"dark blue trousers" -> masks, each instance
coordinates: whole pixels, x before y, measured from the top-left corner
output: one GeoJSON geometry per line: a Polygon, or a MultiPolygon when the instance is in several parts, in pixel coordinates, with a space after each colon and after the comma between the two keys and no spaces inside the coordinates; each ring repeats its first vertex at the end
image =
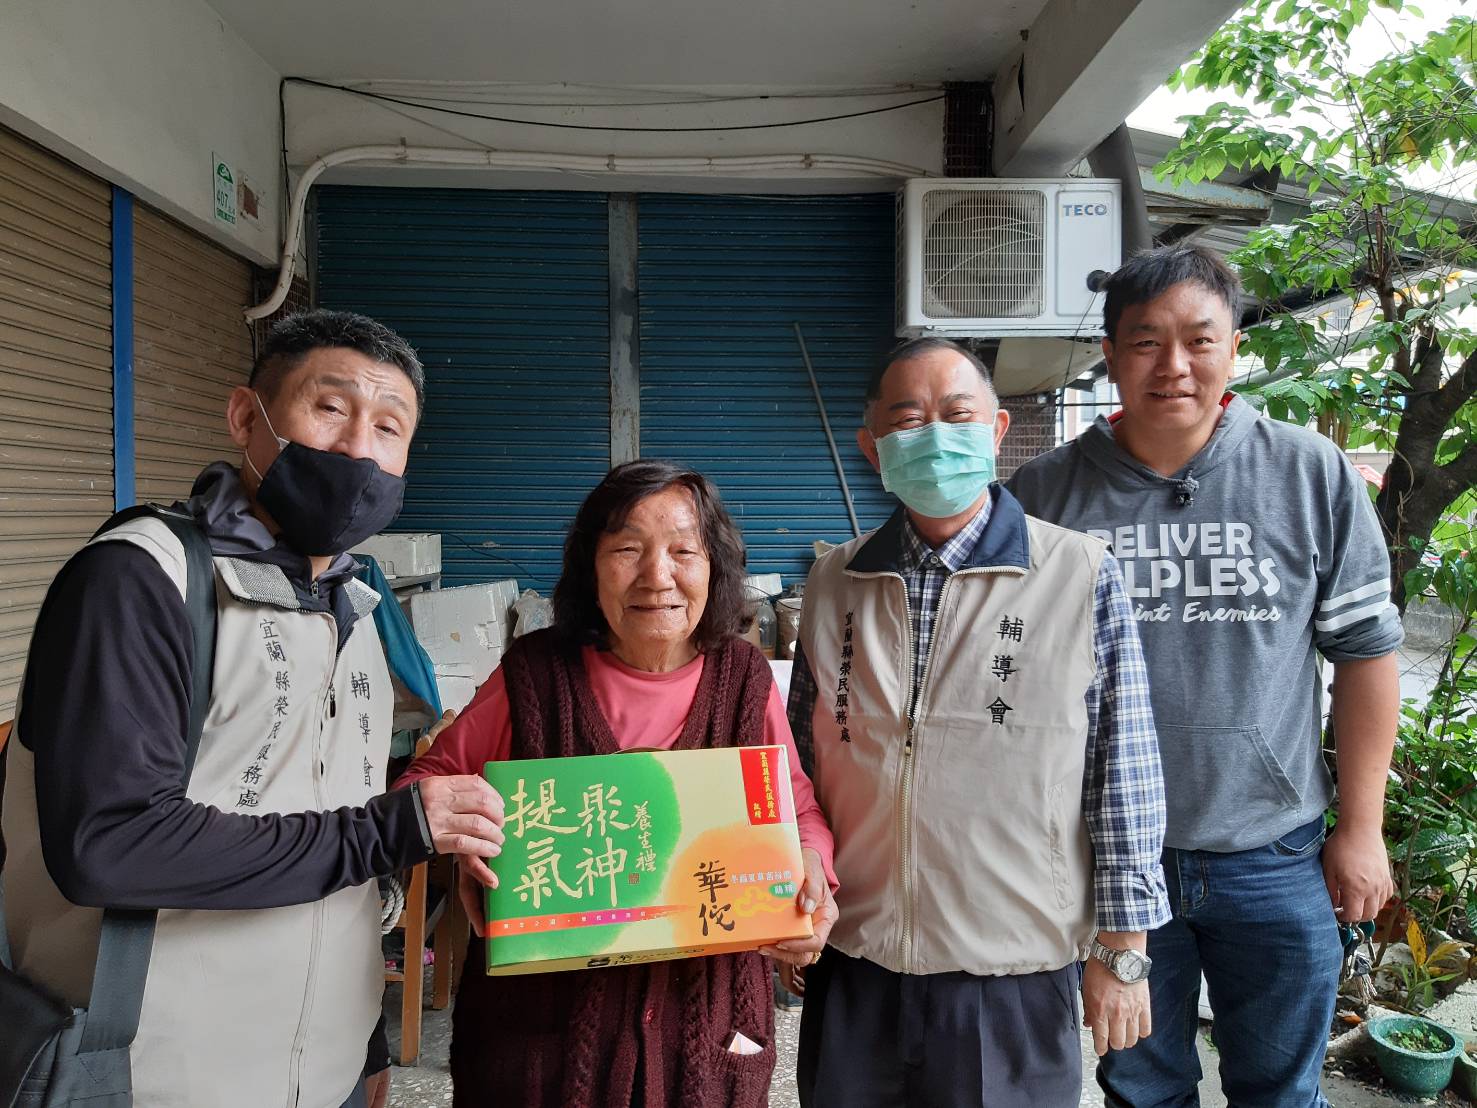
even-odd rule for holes
{"type": "Polygon", "coordinates": [[[1074,963],[1052,972],[986,978],[961,972],[921,975],[899,974],[828,948],[820,962],[808,969],[800,1035],[797,1074],[801,1108],[1076,1108],[1082,1095],[1082,1059],[1079,1029],[1080,968],[1074,963]]]}
{"type": "Polygon", "coordinates": [[[1153,1035],[1129,1050],[1109,1053],[1097,1072],[1107,1105],[1122,1108],[1198,1108],[1201,1069],[1196,1048],[1200,979],[1205,976],[1214,1013],[1213,1033],[1225,1096],[1240,1108],[1328,1108],[1319,1084],[1336,998],[1343,947],[1322,871],[1323,820],[1321,816],[1264,847],[1229,853],[1165,849],[1163,863],[1174,919],[1148,935],[1153,1035]]]}

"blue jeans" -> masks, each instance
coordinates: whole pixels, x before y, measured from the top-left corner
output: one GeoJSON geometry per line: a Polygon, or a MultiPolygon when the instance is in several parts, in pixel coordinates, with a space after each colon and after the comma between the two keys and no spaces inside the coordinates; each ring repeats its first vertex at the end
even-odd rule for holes
{"type": "Polygon", "coordinates": [[[1213,1037],[1220,1059],[1222,1087],[1232,1108],[1324,1108],[1319,1079],[1334,1009],[1342,952],[1337,923],[1322,873],[1323,820],[1319,818],[1264,847],[1231,853],[1166,849],[1162,858],[1174,919],[1148,936],[1153,1035],[1127,1051],[1110,1051],[1099,1066],[1098,1079],[1112,1108],[1196,1108],[1201,1071],[1196,1050],[1198,995],[1203,971],[1214,1012],[1213,1037]]]}

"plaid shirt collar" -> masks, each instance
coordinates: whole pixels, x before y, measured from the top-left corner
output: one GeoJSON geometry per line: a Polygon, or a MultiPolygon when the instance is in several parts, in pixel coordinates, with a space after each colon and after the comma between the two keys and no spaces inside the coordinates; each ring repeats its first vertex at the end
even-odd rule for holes
{"type": "Polygon", "coordinates": [[[958,533],[936,549],[928,545],[918,533],[909,516],[904,512],[898,568],[903,577],[910,577],[924,566],[930,554],[935,554],[950,573],[956,572],[968,559],[984,532],[991,516],[992,498],[987,498],[980,510],[958,533]]]}

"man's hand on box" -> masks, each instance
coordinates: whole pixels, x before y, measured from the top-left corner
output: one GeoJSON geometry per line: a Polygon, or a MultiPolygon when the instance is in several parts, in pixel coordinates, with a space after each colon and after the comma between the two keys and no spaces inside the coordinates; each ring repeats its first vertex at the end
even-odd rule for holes
{"type": "Polygon", "coordinates": [[[498,882],[483,859],[499,855],[503,841],[504,808],[502,798],[482,777],[475,775],[452,775],[426,778],[419,780],[420,798],[437,853],[461,855],[466,867],[482,884],[495,887],[498,882]]]}
{"type": "Polygon", "coordinates": [[[807,939],[786,940],[777,944],[760,948],[759,952],[780,962],[796,966],[806,966],[817,960],[825,946],[827,938],[838,916],[838,909],[825,876],[824,869],[819,853],[811,848],[802,848],[802,855],[806,876],[796,899],[800,909],[811,916],[813,935],[807,939]]]}

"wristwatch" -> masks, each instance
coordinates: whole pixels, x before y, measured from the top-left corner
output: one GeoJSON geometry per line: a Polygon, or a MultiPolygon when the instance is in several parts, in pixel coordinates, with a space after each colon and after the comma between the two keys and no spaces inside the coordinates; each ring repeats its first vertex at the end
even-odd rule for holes
{"type": "Polygon", "coordinates": [[[1101,962],[1122,982],[1131,984],[1144,980],[1148,977],[1152,962],[1147,955],[1131,949],[1119,950],[1106,947],[1094,937],[1090,949],[1089,956],[1101,962]]]}

